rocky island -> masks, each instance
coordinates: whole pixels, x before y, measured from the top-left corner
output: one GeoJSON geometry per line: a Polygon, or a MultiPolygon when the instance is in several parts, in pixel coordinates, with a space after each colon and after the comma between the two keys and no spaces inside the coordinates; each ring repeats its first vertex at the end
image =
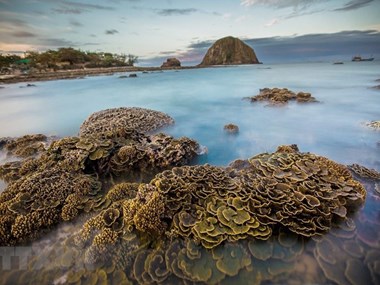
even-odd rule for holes
{"type": "Polygon", "coordinates": [[[198,66],[223,65],[229,65],[252,64],[256,64],[260,63],[253,49],[249,46],[239,39],[229,36],[218,40],[209,48],[200,65],[198,66]]]}

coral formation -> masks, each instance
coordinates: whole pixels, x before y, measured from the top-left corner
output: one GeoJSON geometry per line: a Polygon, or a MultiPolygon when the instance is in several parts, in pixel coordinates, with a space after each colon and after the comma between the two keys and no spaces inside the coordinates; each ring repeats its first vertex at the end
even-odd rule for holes
{"type": "Polygon", "coordinates": [[[160,173],[147,185],[141,184],[135,198],[124,200],[123,205],[125,223],[134,225],[138,231],[159,235],[165,231],[169,235],[188,237],[192,238],[207,248],[214,248],[226,240],[233,241],[250,237],[258,239],[268,239],[274,229],[281,227],[303,236],[309,237],[322,234],[328,231],[334,223],[346,218],[347,214],[352,211],[364,201],[366,193],[362,185],[353,179],[347,168],[326,158],[307,153],[300,153],[295,145],[279,147],[278,151],[270,154],[266,153],[258,155],[238,164],[234,163],[227,169],[208,165],[178,167],[160,173]]]}
{"type": "Polygon", "coordinates": [[[134,130],[143,133],[154,131],[168,125],[174,124],[174,120],[167,114],[157,111],[135,107],[119,107],[121,108],[106,109],[92,114],[81,124],[79,135],[82,136],[98,134],[107,132],[116,133],[123,132],[126,130],[134,130]]]}
{"type": "Polygon", "coordinates": [[[369,169],[361,165],[357,164],[351,164],[353,165],[348,165],[348,168],[355,174],[362,178],[378,180],[380,180],[380,172],[379,172],[374,169],[369,169]]]}
{"type": "Polygon", "coordinates": [[[67,208],[75,208],[76,212],[70,215],[70,218],[76,217],[79,212],[76,207],[80,198],[89,200],[93,196],[100,190],[101,184],[92,177],[81,174],[75,174],[56,168],[52,168],[47,170],[41,171],[22,177],[14,182],[10,183],[4,191],[0,195],[0,227],[2,230],[0,234],[0,244],[3,246],[23,243],[36,238],[41,235],[45,231],[63,220],[68,220],[67,208]],[[70,195],[75,195],[76,199],[70,199],[70,195]]]}
{"type": "Polygon", "coordinates": [[[225,125],[224,128],[225,131],[232,134],[235,134],[239,132],[239,127],[236,125],[230,123],[230,124],[225,125]]]}
{"type": "Polygon", "coordinates": [[[8,153],[6,154],[24,158],[36,156],[43,152],[46,148],[48,144],[48,139],[45,135],[41,134],[36,134],[32,135],[27,135],[17,138],[0,138],[0,150],[4,149],[8,153]]]}
{"type": "Polygon", "coordinates": [[[380,121],[372,121],[365,124],[367,125],[367,126],[371,128],[376,130],[380,130],[380,121]]]}
{"type": "Polygon", "coordinates": [[[255,96],[246,98],[252,102],[267,101],[270,105],[286,104],[290,101],[295,101],[299,103],[319,102],[313,97],[312,97],[310,93],[302,92],[296,93],[286,88],[261,88],[259,94],[255,96]]]}

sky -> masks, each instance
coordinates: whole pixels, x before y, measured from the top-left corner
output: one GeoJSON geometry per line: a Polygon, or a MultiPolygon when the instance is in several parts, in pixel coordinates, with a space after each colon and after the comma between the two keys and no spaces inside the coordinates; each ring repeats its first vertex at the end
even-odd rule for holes
{"type": "Polygon", "coordinates": [[[139,56],[139,65],[159,66],[167,57],[178,57],[184,65],[198,64],[214,41],[225,36],[233,36],[242,39],[254,49],[260,61],[265,63],[282,62],[337,60],[350,60],[353,55],[372,56],[380,58],[380,0],[102,0],[0,0],[0,53],[23,53],[28,50],[41,51],[63,47],[72,47],[87,51],[103,51],[117,53],[133,54],[139,56]]]}

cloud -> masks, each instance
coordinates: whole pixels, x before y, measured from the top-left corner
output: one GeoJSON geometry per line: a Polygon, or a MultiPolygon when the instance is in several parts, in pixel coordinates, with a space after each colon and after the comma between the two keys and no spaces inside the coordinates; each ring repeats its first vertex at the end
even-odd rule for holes
{"type": "Polygon", "coordinates": [[[279,23],[280,21],[277,19],[273,19],[264,25],[266,26],[264,27],[270,27],[279,23]]]}
{"type": "Polygon", "coordinates": [[[363,7],[368,5],[369,4],[375,0],[352,0],[344,5],[344,6],[340,8],[334,9],[334,11],[346,11],[355,10],[363,7]]]}
{"type": "Polygon", "coordinates": [[[57,8],[54,8],[51,10],[59,14],[79,14],[83,13],[83,11],[82,9],[66,7],[61,7],[57,8]]]}
{"type": "Polygon", "coordinates": [[[74,26],[75,27],[82,27],[83,25],[83,24],[73,19],[70,20],[70,25],[74,26]]]}
{"type": "Polygon", "coordinates": [[[75,7],[83,9],[87,9],[104,10],[115,10],[115,8],[110,6],[99,5],[97,4],[91,4],[78,2],[70,1],[62,1],[63,4],[68,6],[75,7]]]}
{"type": "Polygon", "coordinates": [[[38,40],[38,45],[50,48],[67,47],[71,47],[78,46],[78,44],[68,40],[61,38],[42,38],[38,40]]]}
{"type": "MultiPolygon", "coordinates": [[[[244,42],[253,47],[260,61],[265,63],[282,62],[308,61],[331,60],[350,60],[353,55],[357,54],[368,55],[372,55],[376,57],[380,57],[380,32],[376,30],[369,30],[365,31],[345,31],[328,34],[311,34],[298,36],[282,37],[254,38],[244,39],[244,42]]],[[[180,56],[184,59],[186,58],[197,59],[199,63],[209,48],[216,40],[207,40],[205,41],[191,43],[188,47],[188,51],[180,56]]]]}
{"type": "Polygon", "coordinates": [[[37,36],[33,33],[25,31],[17,31],[11,34],[11,35],[15,37],[23,38],[28,37],[35,37],[37,36]]]}
{"type": "Polygon", "coordinates": [[[51,9],[55,12],[59,14],[81,14],[85,12],[89,12],[93,10],[96,10],[111,11],[116,9],[114,7],[95,4],[91,4],[64,0],[63,1],[59,0],[59,7],[51,9]]]}
{"type": "Polygon", "coordinates": [[[112,30],[106,30],[105,33],[107,35],[113,35],[119,32],[115,29],[110,29],[112,30]]]}
{"type": "Polygon", "coordinates": [[[326,2],[331,0],[241,0],[241,5],[246,6],[250,6],[261,5],[273,7],[278,8],[285,8],[289,7],[298,8],[303,8],[322,2],[326,2]]]}
{"type": "Polygon", "coordinates": [[[194,13],[198,11],[198,9],[192,8],[188,8],[186,9],[162,9],[156,10],[156,12],[158,15],[165,16],[173,16],[184,15],[188,15],[194,13]]]}

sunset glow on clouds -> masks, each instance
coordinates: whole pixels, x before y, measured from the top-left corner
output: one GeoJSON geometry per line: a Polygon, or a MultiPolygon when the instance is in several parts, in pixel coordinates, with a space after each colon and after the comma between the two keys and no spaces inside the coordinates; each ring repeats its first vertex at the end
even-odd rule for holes
{"type": "MultiPolygon", "coordinates": [[[[266,45],[277,46],[281,37],[288,42],[299,37],[325,34],[332,35],[347,36],[347,31],[358,31],[358,41],[369,40],[367,50],[380,55],[379,46],[370,46],[379,35],[380,19],[379,15],[380,7],[380,0],[233,0],[208,1],[196,0],[192,1],[178,0],[71,0],[0,0],[0,53],[22,53],[28,50],[41,50],[54,49],[65,46],[94,51],[106,51],[118,53],[131,53],[139,56],[141,62],[153,62],[167,56],[177,56],[186,62],[196,61],[204,50],[193,48],[198,43],[211,43],[219,38],[230,35],[244,39],[253,44],[256,39],[266,39],[266,45]]],[[[326,55],[317,50],[315,56],[326,55]]],[[[326,35],[323,40],[334,40],[326,35]]],[[[334,41],[335,46],[340,43],[334,41]]]]}

